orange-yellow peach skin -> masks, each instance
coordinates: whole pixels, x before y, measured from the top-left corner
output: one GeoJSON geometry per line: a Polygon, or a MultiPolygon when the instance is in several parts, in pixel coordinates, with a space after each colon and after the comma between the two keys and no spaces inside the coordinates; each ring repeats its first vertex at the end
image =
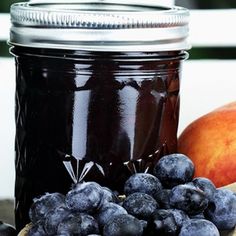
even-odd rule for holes
{"type": "Polygon", "coordinates": [[[233,102],[217,109],[205,115],[194,121],[183,131],[178,140],[178,152],[186,154],[191,158],[195,165],[196,170],[195,172],[195,176],[203,176],[211,179],[217,187],[220,187],[231,183],[236,182],[236,102],[233,102]]]}

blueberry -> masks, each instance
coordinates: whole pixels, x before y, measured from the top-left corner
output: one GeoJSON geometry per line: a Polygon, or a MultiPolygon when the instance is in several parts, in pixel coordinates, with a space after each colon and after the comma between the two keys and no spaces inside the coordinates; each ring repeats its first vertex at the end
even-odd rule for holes
{"type": "Polygon", "coordinates": [[[203,212],[195,215],[191,215],[190,218],[193,219],[205,219],[204,213],[203,212]]]}
{"type": "Polygon", "coordinates": [[[103,187],[97,183],[96,182],[92,182],[92,181],[90,182],[80,182],[74,185],[72,189],[73,190],[80,190],[90,187],[96,189],[102,189],[103,187]]]}
{"type": "Polygon", "coordinates": [[[210,179],[202,177],[196,177],[198,178],[194,178],[192,181],[193,184],[204,192],[208,199],[210,199],[213,195],[216,190],[216,188],[212,181],[210,179]]]}
{"type": "Polygon", "coordinates": [[[155,228],[154,231],[156,234],[165,235],[178,235],[180,229],[185,221],[189,220],[189,218],[187,214],[181,210],[175,209],[159,209],[154,213],[153,217],[154,227],[155,228]]]}
{"type": "Polygon", "coordinates": [[[162,190],[162,186],[159,180],[154,176],[150,174],[146,173],[137,173],[133,175],[125,182],[124,189],[124,191],[126,195],[129,195],[136,192],[140,192],[145,193],[150,195],[154,198],[157,199],[159,196],[162,190]]]}
{"type": "Polygon", "coordinates": [[[3,222],[0,220],[0,235],[3,236],[16,236],[17,234],[15,228],[13,226],[3,222]]]}
{"type": "Polygon", "coordinates": [[[224,189],[219,189],[217,190],[216,190],[209,203],[209,205],[205,212],[205,217],[214,223],[218,228],[218,229],[223,230],[231,229],[236,226],[236,196],[232,191],[224,189]]]}
{"type": "Polygon", "coordinates": [[[203,191],[193,186],[186,184],[184,185],[180,185],[173,187],[169,196],[170,200],[170,205],[174,208],[182,210],[186,212],[187,214],[191,215],[195,215],[204,211],[208,205],[208,200],[203,191]]]}
{"type": "Polygon", "coordinates": [[[81,224],[81,217],[77,214],[70,213],[72,214],[69,215],[64,219],[62,221],[58,226],[57,231],[57,236],[67,236],[76,235],[80,236],[82,235],[81,224]]]}
{"type": "Polygon", "coordinates": [[[111,219],[116,216],[121,215],[128,214],[126,210],[121,206],[117,204],[111,202],[107,202],[109,203],[104,204],[102,208],[100,208],[99,212],[96,217],[100,226],[102,227],[111,219]]]}
{"type": "Polygon", "coordinates": [[[80,183],[75,186],[72,190],[67,193],[66,198],[66,203],[69,208],[80,212],[85,212],[90,213],[99,208],[103,196],[103,192],[102,187],[94,182],[89,182],[85,183],[80,183]]]}
{"type": "Polygon", "coordinates": [[[170,203],[169,197],[171,190],[169,189],[163,189],[160,194],[157,201],[160,206],[160,208],[165,209],[169,209],[171,208],[170,203]]]}
{"type": "Polygon", "coordinates": [[[61,206],[56,208],[52,210],[51,210],[47,213],[46,218],[44,224],[45,231],[49,234],[53,234],[55,235],[57,231],[57,228],[60,222],[64,219],[70,214],[70,210],[65,206],[61,206]]]}
{"type": "Polygon", "coordinates": [[[90,234],[99,234],[99,227],[97,221],[90,215],[83,213],[81,213],[80,215],[81,221],[81,225],[80,223],[81,229],[81,236],[86,236],[90,234]]]}
{"type": "Polygon", "coordinates": [[[171,212],[169,213],[172,214],[175,220],[178,227],[182,227],[183,223],[184,222],[188,220],[189,220],[189,216],[183,211],[178,209],[168,209],[167,211],[171,212]]]}
{"type": "Polygon", "coordinates": [[[194,165],[192,161],[186,156],[182,154],[177,153],[164,156],[158,161],[154,168],[153,172],[156,177],[160,180],[163,186],[167,188],[171,188],[177,185],[186,183],[191,181],[194,173],[194,165]]]}
{"type": "Polygon", "coordinates": [[[183,224],[182,228],[181,228],[179,236],[220,236],[220,234],[216,226],[211,222],[207,220],[201,219],[190,219],[192,220],[185,221],[183,224]]]}
{"type": "Polygon", "coordinates": [[[117,195],[108,188],[106,187],[102,187],[103,192],[103,196],[101,202],[101,204],[106,204],[108,202],[112,202],[116,203],[118,202],[118,198],[117,195]]]}
{"type": "Polygon", "coordinates": [[[51,210],[54,209],[59,206],[64,205],[65,205],[65,197],[63,194],[57,193],[46,193],[46,194],[38,198],[33,199],[33,203],[29,211],[29,215],[31,222],[35,223],[45,218],[46,214],[51,210]]]}
{"type": "Polygon", "coordinates": [[[104,227],[103,232],[103,236],[142,236],[143,232],[143,228],[142,224],[139,220],[132,216],[127,214],[123,215],[116,216],[109,221],[108,222],[104,227]]]}
{"type": "Polygon", "coordinates": [[[102,236],[99,234],[88,234],[90,235],[86,235],[89,236],[102,236]]]}
{"type": "Polygon", "coordinates": [[[155,199],[151,196],[147,194],[138,192],[130,195],[125,199],[123,203],[123,207],[127,210],[128,213],[138,218],[139,219],[148,220],[153,214],[158,207],[159,207],[155,199]]]}
{"type": "Polygon", "coordinates": [[[45,236],[49,235],[45,232],[43,225],[38,222],[39,223],[33,224],[33,226],[29,229],[29,233],[28,231],[27,236],[45,236]]]}
{"type": "Polygon", "coordinates": [[[153,216],[154,220],[153,219],[154,226],[154,230],[155,234],[159,235],[172,236],[178,235],[178,232],[179,228],[177,224],[173,215],[168,210],[162,209],[158,209],[153,216]]]}
{"type": "Polygon", "coordinates": [[[144,230],[148,228],[148,221],[144,220],[139,220],[139,221],[141,224],[144,230]]]}

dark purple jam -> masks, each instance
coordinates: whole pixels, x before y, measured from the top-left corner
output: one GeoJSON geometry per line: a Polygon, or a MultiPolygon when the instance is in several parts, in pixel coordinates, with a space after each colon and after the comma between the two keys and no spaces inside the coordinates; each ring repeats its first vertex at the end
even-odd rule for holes
{"type": "Polygon", "coordinates": [[[73,180],[94,180],[115,190],[122,191],[124,181],[134,172],[152,171],[152,167],[156,160],[165,154],[176,152],[177,133],[179,110],[179,76],[181,60],[185,58],[185,53],[181,51],[166,52],[112,53],[32,49],[33,48],[13,47],[12,52],[16,57],[16,151],[16,181],[15,186],[16,210],[16,226],[19,231],[29,221],[28,212],[33,198],[46,192],[68,192],[73,182],[69,173],[74,174],[73,180]]]}

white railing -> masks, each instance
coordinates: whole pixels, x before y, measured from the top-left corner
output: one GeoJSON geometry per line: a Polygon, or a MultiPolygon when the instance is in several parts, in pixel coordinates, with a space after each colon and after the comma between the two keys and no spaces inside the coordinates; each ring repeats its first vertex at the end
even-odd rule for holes
{"type": "MultiPolygon", "coordinates": [[[[215,108],[231,101],[236,100],[236,83],[235,76],[236,60],[188,60],[183,64],[181,90],[181,109],[180,116],[179,133],[193,120],[215,108]]],[[[15,86],[14,79],[15,75],[14,62],[13,58],[0,58],[0,97],[0,109],[1,113],[0,118],[0,182],[1,189],[0,192],[0,197],[12,197],[14,186],[14,135],[15,131],[14,127],[14,96],[15,86]]],[[[232,26],[236,20],[236,9],[231,10],[206,10],[202,11],[196,10],[191,11],[191,17],[190,30],[191,42],[193,46],[236,46],[236,35],[235,30],[232,26]]],[[[7,40],[9,33],[9,14],[0,14],[0,40],[7,40]]]]}

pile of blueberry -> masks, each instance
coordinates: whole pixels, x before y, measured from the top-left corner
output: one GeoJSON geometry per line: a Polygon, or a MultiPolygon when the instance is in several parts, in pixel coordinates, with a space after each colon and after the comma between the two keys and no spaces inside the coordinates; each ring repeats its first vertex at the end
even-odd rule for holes
{"type": "Polygon", "coordinates": [[[27,236],[42,236],[46,235],[69,236],[101,235],[106,236],[127,236],[158,235],[163,236],[167,235],[174,236],[220,236],[219,230],[233,229],[236,224],[236,194],[229,190],[217,189],[209,179],[201,177],[193,178],[194,170],[194,166],[191,160],[186,156],[182,154],[171,154],[163,157],[158,161],[153,171],[153,175],[146,173],[137,173],[131,176],[126,182],[124,186],[124,196],[120,196],[113,192],[109,189],[101,186],[97,183],[93,182],[77,183],[65,196],[59,193],[48,193],[34,200],[29,213],[33,225],[27,236]]]}

